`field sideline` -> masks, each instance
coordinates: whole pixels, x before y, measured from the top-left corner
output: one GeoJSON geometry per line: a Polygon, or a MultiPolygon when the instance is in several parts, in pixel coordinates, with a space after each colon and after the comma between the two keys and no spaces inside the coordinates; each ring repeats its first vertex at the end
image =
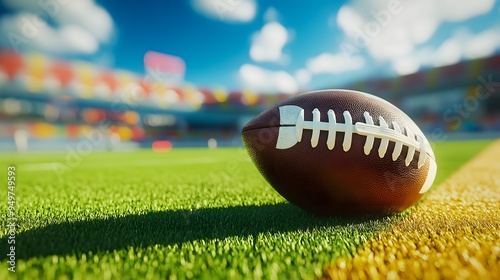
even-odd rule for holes
{"type": "Polygon", "coordinates": [[[500,168],[498,160],[500,156],[500,141],[496,141],[463,166],[413,209],[409,215],[392,225],[390,229],[380,232],[355,253],[353,257],[339,259],[325,270],[327,277],[337,279],[358,278],[422,279],[498,279],[500,272],[500,168]]]}
{"type": "MultiPolygon", "coordinates": [[[[68,154],[9,154],[0,156],[1,178],[6,178],[8,164],[17,166],[16,213],[18,224],[16,236],[16,275],[7,270],[7,220],[2,218],[0,279],[67,278],[124,279],[253,278],[288,279],[320,277],[324,275],[335,277],[331,270],[341,260],[349,260],[381,234],[388,232],[410,215],[417,206],[397,216],[374,219],[320,218],[312,216],[290,205],[265,182],[251,162],[243,149],[175,149],[168,153],[158,154],[146,150],[122,153],[91,153],[78,158],[67,158],[68,154]]],[[[437,186],[488,145],[488,141],[433,143],[439,167],[438,176],[429,197],[440,190],[437,186]]],[[[7,213],[7,198],[0,205],[1,213],[7,213]]],[[[425,199],[418,205],[427,203],[425,199]]]]}

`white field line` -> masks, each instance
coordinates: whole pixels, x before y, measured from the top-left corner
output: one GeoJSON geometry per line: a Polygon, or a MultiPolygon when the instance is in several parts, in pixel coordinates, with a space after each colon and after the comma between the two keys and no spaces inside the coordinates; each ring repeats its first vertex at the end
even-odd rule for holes
{"type": "MultiPolygon", "coordinates": [[[[239,162],[250,162],[250,158],[230,159],[216,159],[206,157],[208,158],[200,158],[178,159],[161,161],[157,160],[140,160],[118,161],[108,162],[92,163],[92,164],[83,162],[74,167],[76,169],[99,169],[104,168],[144,166],[163,166],[180,165],[203,164],[239,162]]],[[[30,164],[22,164],[17,167],[20,171],[28,172],[35,171],[40,171],[55,170],[59,166],[64,165],[71,169],[71,166],[62,161],[53,161],[55,162],[50,162],[30,164]]]]}

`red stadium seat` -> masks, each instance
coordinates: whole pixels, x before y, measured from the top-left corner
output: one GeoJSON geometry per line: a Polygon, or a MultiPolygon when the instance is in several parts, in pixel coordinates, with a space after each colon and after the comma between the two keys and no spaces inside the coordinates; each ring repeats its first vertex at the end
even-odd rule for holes
{"type": "Polygon", "coordinates": [[[57,61],[52,64],[49,68],[49,73],[59,81],[62,86],[66,86],[70,84],[74,77],[74,73],[73,70],[70,65],[66,64],[67,63],[57,61]]]}
{"type": "Polygon", "coordinates": [[[109,87],[111,93],[114,93],[118,87],[118,81],[115,76],[112,73],[105,71],[98,76],[98,81],[104,84],[109,87]]]}
{"type": "Polygon", "coordinates": [[[11,80],[22,70],[25,65],[25,63],[22,56],[13,51],[0,51],[0,71],[6,72],[5,73],[10,80],[11,80]]]}
{"type": "Polygon", "coordinates": [[[204,96],[204,104],[214,104],[218,102],[217,100],[211,91],[207,89],[201,89],[197,90],[204,96]]]}
{"type": "Polygon", "coordinates": [[[227,99],[229,104],[234,106],[235,105],[243,105],[243,100],[244,96],[243,96],[242,92],[238,91],[234,91],[230,92],[227,99]]]}

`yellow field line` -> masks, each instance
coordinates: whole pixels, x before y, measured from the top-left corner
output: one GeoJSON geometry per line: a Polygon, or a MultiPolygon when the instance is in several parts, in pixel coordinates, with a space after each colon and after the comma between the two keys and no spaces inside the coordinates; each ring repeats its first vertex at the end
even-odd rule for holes
{"type": "Polygon", "coordinates": [[[369,241],[351,258],[340,259],[324,269],[324,278],[331,279],[500,279],[500,140],[498,140],[465,165],[415,207],[411,213],[388,230],[381,232],[369,241]]]}

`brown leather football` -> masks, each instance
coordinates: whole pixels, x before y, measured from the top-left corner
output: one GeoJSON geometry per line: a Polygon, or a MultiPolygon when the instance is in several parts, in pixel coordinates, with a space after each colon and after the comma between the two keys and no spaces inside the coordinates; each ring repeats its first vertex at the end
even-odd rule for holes
{"type": "Polygon", "coordinates": [[[276,191],[292,203],[307,211],[320,215],[329,215],[390,214],[402,211],[415,204],[430,187],[436,175],[437,167],[434,154],[424,134],[406,114],[390,103],[378,97],[363,92],[348,90],[323,90],[298,95],[281,101],[252,120],[243,128],[242,139],[253,161],[261,173],[276,191]]]}

